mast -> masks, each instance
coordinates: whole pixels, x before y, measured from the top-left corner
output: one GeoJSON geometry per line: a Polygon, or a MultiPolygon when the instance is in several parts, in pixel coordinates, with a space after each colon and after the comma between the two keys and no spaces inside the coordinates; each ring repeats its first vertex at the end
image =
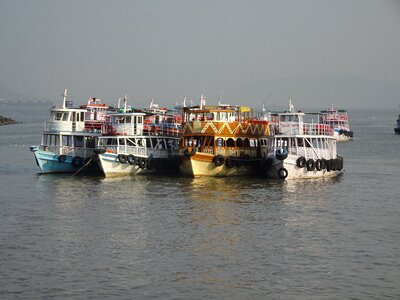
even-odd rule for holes
{"type": "Polygon", "coordinates": [[[68,95],[67,94],[67,89],[65,89],[63,95],[62,93],[63,99],[63,103],[62,108],[65,109],[66,107],[66,100],[68,95]]]}

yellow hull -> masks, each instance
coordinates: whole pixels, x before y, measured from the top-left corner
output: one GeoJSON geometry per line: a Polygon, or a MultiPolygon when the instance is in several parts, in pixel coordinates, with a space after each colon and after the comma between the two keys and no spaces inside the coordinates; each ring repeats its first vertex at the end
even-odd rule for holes
{"type": "Polygon", "coordinates": [[[237,165],[231,166],[227,166],[224,162],[224,164],[220,166],[216,166],[212,160],[214,156],[209,154],[203,153],[197,153],[190,157],[181,157],[181,161],[179,169],[182,174],[188,176],[207,176],[220,177],[243,176],[247,176],[256,174],[256,170],[253,165],[245,164],[238,166],[237,165]]]}

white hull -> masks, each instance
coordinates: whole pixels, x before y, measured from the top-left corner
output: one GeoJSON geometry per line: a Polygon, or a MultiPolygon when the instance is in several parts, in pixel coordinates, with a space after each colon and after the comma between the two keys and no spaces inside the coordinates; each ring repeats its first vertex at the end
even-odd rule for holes
{"type": "Polygon", "coordinates": [[[119,162],[118,154],[112,153],[104,153],[102,154],[98,154],[98,163],[101,170],[106,177],[110,177],[132,175],[144,174],[165,173],[172,173],[177,170],[177,159],[156,158],[150,160],[146,158],[142,157],[145,162],[141,165],[137,164],[131,164],[127,161],[123,163],[119,162]]]}
{"type": "Polygon", "coordinates": [[[353,139],[353,137],[343,134],[340,134],[336,131],[334,131],[334,136],[338,142],[343,142],[352,141],[353,139]]]}
{"type": "Polygon", "coordinates": [[[288,180],[295,179],[306,179],[328,177],[333,177],[338,175],[343,172],[343,170],[339,171],[337,170],[333,171],[333,170],[328,171],[327,169],[323,169],[319,171],[315,169],[309,172],[306,167],[300,168],[295,164],[299,156],[293,155],[288,155],[288,157],[283,161],[273,158],[273,162],[271,168],[267,172],[267,177],[276,179],[284,179],[288,180]],[[279,170],[284,167],[287,171],[287,178],[281,178],[279,175],[279,170]]]}

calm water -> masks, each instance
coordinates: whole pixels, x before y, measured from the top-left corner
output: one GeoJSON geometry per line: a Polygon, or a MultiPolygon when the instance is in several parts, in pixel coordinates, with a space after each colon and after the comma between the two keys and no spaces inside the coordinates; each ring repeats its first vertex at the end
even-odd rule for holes
{"type": "Polygon", "coordinates": [[[400,137],[392,133],[398,111],[382,111],[372,112],[350,111],[351,125],[355,135],[355,141],[338,145],[338,150],[345,160],[345,173],[336,179],[271,182],[258,178],[196,179],[173,177],[149,177],[141,176],[112,179],[97,177],[58,175],[40,175],[29,146],[39,142],[44,120],[48,118],[48,105],[26,106],[0,104],[0,114],[25,122],[21,124],[0,127],[0,299],[291,299],[400,299],[400,137]]]}

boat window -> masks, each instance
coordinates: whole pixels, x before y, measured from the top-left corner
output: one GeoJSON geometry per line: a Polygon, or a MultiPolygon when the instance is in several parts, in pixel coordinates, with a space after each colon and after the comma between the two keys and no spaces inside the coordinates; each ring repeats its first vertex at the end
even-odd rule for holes
{"type": "Polygon", "coordinates": [[[68,115],[70,115],[66,112],[64,112],[63,115],[62,120],[64,121],[68,121],[68,115]]]}
{"type": "Polygon", "coordinates": [[[126,116],[126,123],[131,123],[131,116],[126,116]]]}
{"type": "MultiPolygon", "coordinates": [[[[84,112],[81,112],[80,115],[80,121],[84,121],[84,112]]],[[[96,116],[95,114],[95,118],[96,120],[96,116]]]]}
{"type": "Polygon", "coordinates": [[[243,143],[243,147],[247,147],[245,148],[250,147],[250,142],[248,138],[245,138],[243,143]]]}
{"type": "Polygon", "coordinates": [[[227,147],[235,147],[235,143],[233,139],[232,138],[228,138],[226,142],[227,147]]]}
{"type": "Polygon", "coordinates": [[[60,137],[58,135],[54,136],[55,140],[54,141],[54,145],[60,145],[60,137]]]}
{"type": "Polygon", "coordinates": [[[166,149],[166,147],[164,139],[159,139],[159,149],[166,149]]]}
{"type": "Polygon", "coordinates": [[[217,137],[216,142],[217,147],[223,147],[225,146],[225,142],[223,138],[218,138],[217,137]]]}
{"type": "Polygon", "coordinates": [[[83,144],[83,136],[74,136],[74,147],[81,147],[85,146],[83,144]]]}
{"type": "Polygon", "coordinates": [[[238,138],[236,141],[236,146],[239,147],[243,147],[243,142],[241,138],[238,138]]]}
{"type": "Polygon", "coordinates": [[[303,147],[304,146],[304,142],[302,138],[298,138],[297,141],[297,146],[299,147],[303,147]]]}
{"type": "Polygon", "coordinates": [[[205,145],[209,147],[215,146],[214,145],[214,137],[210,136],[207,136],[206,139],[205,145]]]}
{"type": "Polygon", "coordinates": [[[146,138],[145,140],[146,142],[146,146],[147,148],[151,148],[152,147],[151,143],[151,139],[150,138],[146,138]]]}
{"type": "Polygon", "coordinates": [[[125,139],[123,138],[119,138],[119,145],[125,145],[125,139]]]}
{"type": "Polygon", "coordinates": [[[57,112],[54,117],[54,120],[59,121],[62,119],[62,112],[57,112]]]}
{"type": "Polygon", "coordinates": [[[95,148],[96,143],[96,139],[93,137],[87,137],[86,140],[86,148],[95,148]]]}
{"type": "Polygon", "coordinates": [[[62,146],[72,146],[72,140],[71,136],[69,136],[63,135],[62,138],[62,146]]]}
{"type": "Polygon", "coordinates": [[[129,146],[135,146],[135,145],[134,141],[128,138],[126,140],[126,144],[129,146]]]}
{"type": "Polygon", "coordinates": [[[151,139],[152,143],[152,147],[155,148],[156,147],[158,143],[158,139],[157,138],[153,138],[151,139]]]}
{"type": "Polygon", "coordinates": [[[255,143],[254,139],[250,139],[249,142],[250,140],[250,147],[255,147],[255,143]]]}
{"type": "Polygon", "coordinates": [[[103,145],[107,145],[111,146],[113,145],[117,145],[117,139],[115,138],[109,138],[105,139],[100,139],[103,140],[103,145]]]}

